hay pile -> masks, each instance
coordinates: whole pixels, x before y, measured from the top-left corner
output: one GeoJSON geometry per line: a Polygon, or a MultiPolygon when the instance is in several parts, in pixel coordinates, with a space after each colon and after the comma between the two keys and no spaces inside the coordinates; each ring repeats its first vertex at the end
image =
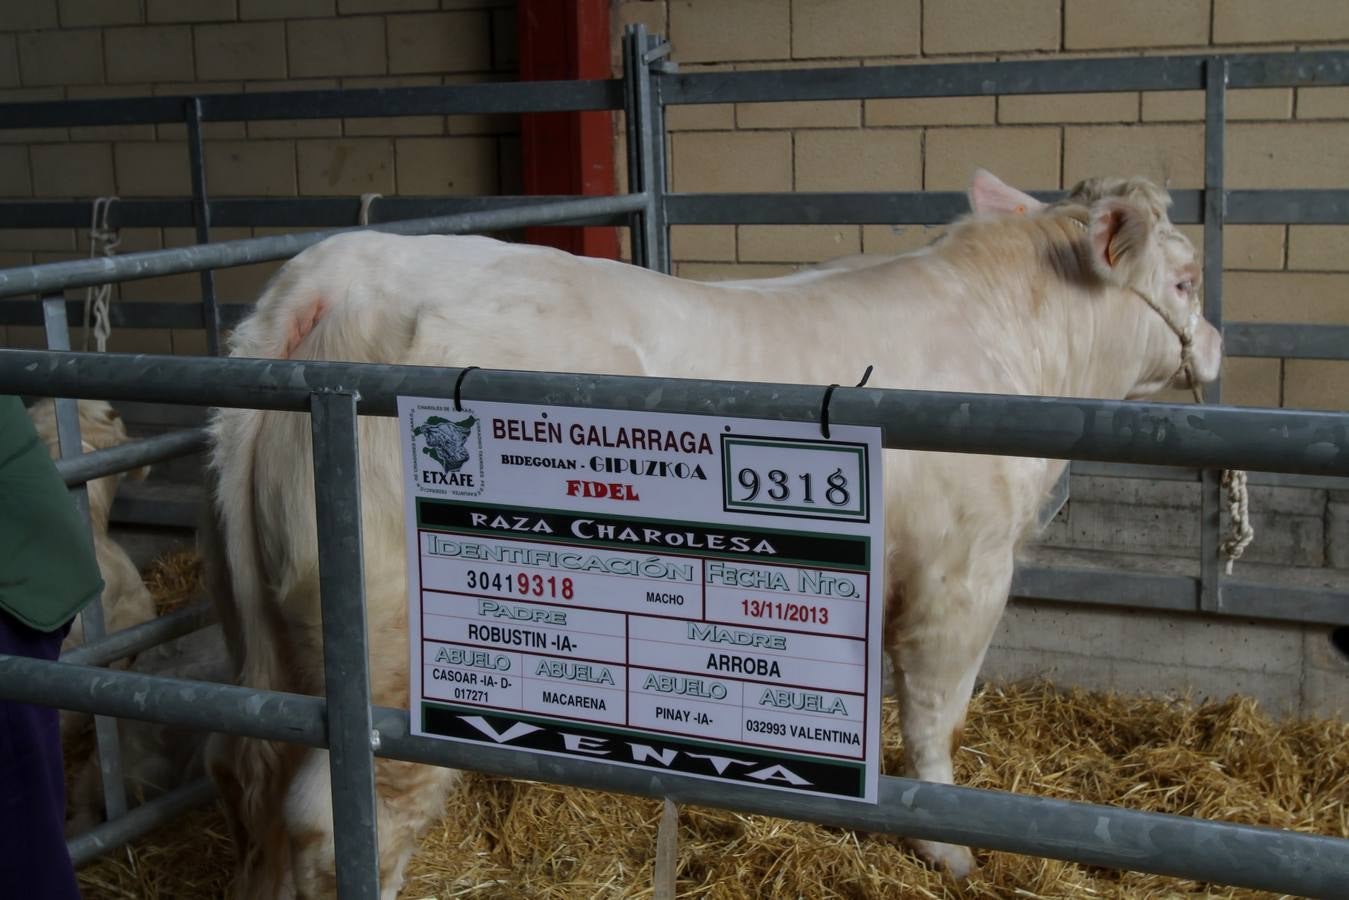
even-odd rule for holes
{"type": "Polygon", "coordinates": [[[199,596],[202,586],[202,561],[194,551],[180,551],[165,555],[155,560],[143,574],[143,579],[155,602],[157,615],[164,615],[182,607],[199,596]]]}
{"type": "MultiPolygon", "coordinates": [[[[975,697],[966,743],[958,758],[958,778],[965,784],[1349,837],[1349,724],[1328,722],[1274,723],[1249,698],[1204,704],[1106,696],[1036,685],[985,688],[975,697]]],[[[1212,897],[1257,897],[1263,894],[1002,853],[980,853],[981,874],[960,892],[883,837],[686,806],[680,810],[679,896],[712,898],[771,897],[1147,897],[1188,893],[1212,897]]],[[[429,831],[411,865],[402,898],[575,898],[648,896],[659,808],[658,802],[469,774],[449,802],[446,818],[429,831]]],[[[221,897],[233,853],[219,813],[209,809],[81,869],[80,883],[86,899],[221,897]]],[[[886,702],[887,772],[899,769],[894,703],[886,702]]]]}
{"type": "MultiPolygon", "coordinates": [[[[1206,703],[1097,694],[1033,684],[983,687],[973,700],[965,742],[956,760],[958,781],[966,785],[1349,837],[1349,723],[1334,721],[1274,721],[1246,697],[1206,703]]],[[[960,890],[888,839],[853,831],[683,806],[679,818],[678,896],[703,898],[1036,897],[1263,897],[1257,892],[1003,853],[977,852],[982,871],[960,890]]],[[[649,897],[660,803],[650,800],[468,774],[450,798],[444,820],[428,830],[409,869],[402,899],[649,897]]],[[[221,897],[234,854],[218,809],[202,810],[79,870],[85,900],[221,897]]],[[[902,769],[895,704],[885,702],[885,771],[895,774],[902,769]]]]}

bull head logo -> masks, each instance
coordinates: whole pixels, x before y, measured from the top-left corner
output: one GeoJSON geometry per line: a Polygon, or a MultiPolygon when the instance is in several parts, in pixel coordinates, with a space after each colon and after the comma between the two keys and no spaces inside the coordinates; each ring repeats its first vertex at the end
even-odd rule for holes
{"type": "Polygon", "coordinates": [[[469,454],[465,447],[465,442],[477,420],[471,415],[457,423],[435,415],[428,417],[423,424],[413,429],[413,435],[424,438],[426,445],[421,451],[433,459],[447,472],[457,472],[469,458],[469,454]]]}

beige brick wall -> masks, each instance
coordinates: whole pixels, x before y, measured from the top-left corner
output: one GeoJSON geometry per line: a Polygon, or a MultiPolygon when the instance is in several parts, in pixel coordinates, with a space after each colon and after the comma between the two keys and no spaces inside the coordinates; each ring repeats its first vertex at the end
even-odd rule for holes
{"type": "MultiPolygon", "coordinates": [[[[402,87],[513,79],[515,72],[515,0],[3,0],[0,4],[0,102],[307,89],[402,87]]],[[[487,194],[519,191],[518,116],[422,116],[393,118],[211,123],[204,128],[209,192],[216,196],[283,196],[487,194]]],[[[176,124],[0,131],[0,198],[182,197],[191,195],[185,128],[176,124]]],[[[88,255],[84,229],[0,230],[0,266],[26,265],[88,255]]],[[[110,342],[111,349],[183,353],[205,351],[200,332],[118,329],[110,342]]],[[[128,299],[191,301],[201,296],[196,274],[127,282],[116,293],[128,299]]],[[[216,292],[223,302],[249,302],[277,263],[218,271],[216,292]]],[[[193,229],[125,229],[119,252],[194,244],[193,229]]],[[[36,346],[43,340],[39,329],[0,326],[0,346],[36,346]]],[[[276,229],[216,228],[212,237],[222,240],[277,233],[276,229]]]]}
{"type": "MultiPolygon", "coordinates": [[[[669,109],[672,184],[676,191],[830,190],[964,190],[976,166],[986,167],[1024,188],[1061,189],[1091,174],[1145,174],[1177,188],[1202,187],[1204,99],[1198,91],[710,105],[669,109]]],[[[614,33],[632,21],[669,36],[682,71],[912,64],[1073,56],[1308,50],[1349,47],[1349,3],[1344,0],[1130,0],[922,0],[615,0],[614,33]]],[[[1349,175],[1349,87],[1238,89],[1229,94],[1228,177],[1233,188],[1346,187],[1349,175]]],[[[1229,226],[1224,256],[1229,319],[1349,323],[1349,226],[1272,226],[1229,226]]],[[[675,228],[671,250],[680,275],[710,279],[771,275],[849,252],[897,253],[924,245],[941,229],[913,226],[707,226],[675,228]]],[[[1225,367],[1224,400],[1244,404],[1349,408],[1349,364],[1233,359],[1225,367]]]]}
{"type": "MultiPolygon", "coordinates": [[[[510,78],[514,68],[514,0],[26,0],[0,3],[0,101],[318,88],[430,85],[510,78]]],[[[670,109],[671,179],[678,191],[963,190],[974,167],[985,166],[1026,188],[1059,188],[1097,172],[1143,173],[1183,189],[1202,183],[1202,93],[1126,93],[712,105],[670,109]]],[[[1125,4],[1091,0],[629,0],[613,0],[615,34],[636,21],[670,37],[682,70],[870,65],[1075,56],[1344,47],[1349,40],[1349,4],[1339,0],[1143,0],[1125,4]]],[[[469,195],[518,190],[518,122],[513,116],[420,117],[207,124],[209,190],[215,195],[310,196],[366,192],[469,195]]],[[[189,190],[184,127],[167,125],[0,131],[0,197],[182,196],[189,190]]],[[[1349,180],[1349,87],[1237,90],[1229,97],[1228,175],[1238,187],[1343,187],[1349,180]]],[[[1227,229],[1225,282],[1231,319],[1349,323],[1349,226],[1247,226],[1227,229]]],[[[672,249],[679,273],[703,279],[772,274],[849,252],[894,253],[923,245],[941,230],[914,226],[712,226],[675,229],[672,249]]],[[[1346,366],[1235,360],[1228,365],[1225,399],[1238,403],[1347,405],[1333,388],[1346,366]]],[[[0,251],[7,266],[81,254],[83,237],[67,230],[0,231],[0,251]]],[[[195,299],[198,279],[180,276],[126,285],[125,296],[195,299]]],[[[219,274],[222,300],[245,301],[273,266],[219,274]]],[[[135,239],[146,248],[191,241],[190,230],[151,230],[135,239]]],[[[146,342],[190,352],[201,343],[195,335],[145,335],[146,342]]],[[[32,329],[0,329],[3,344],[33,341],[32,329]]]]}

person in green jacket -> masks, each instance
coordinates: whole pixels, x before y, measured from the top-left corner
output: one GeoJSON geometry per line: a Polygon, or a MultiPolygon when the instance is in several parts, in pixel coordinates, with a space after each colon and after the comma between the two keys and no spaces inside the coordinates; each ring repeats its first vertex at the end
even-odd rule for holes
{"type": "MultiPolygon", "coordinates": [[[[89,530],[18,396],[0,396],[0,653],[50,660],[56,659],[75,615],[104,588],[89,530]]],[[[65,789],[57,708],[0,700],[0,897],[80,898],[64,835],[65,789]]]]}

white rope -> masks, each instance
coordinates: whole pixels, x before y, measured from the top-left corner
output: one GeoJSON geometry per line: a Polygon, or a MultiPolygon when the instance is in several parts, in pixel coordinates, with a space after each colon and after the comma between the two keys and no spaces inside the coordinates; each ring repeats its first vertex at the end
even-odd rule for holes
{"type": "MultiPolygon", "coordinates": [[[[1231,575],[1234,562],[1240,558],[1254,537],[1254,530],[1249,517],[1249,496],[1247,488],[1247,472],[1240,470],[1223,470],[1220,483],[1226,490],[1230,518],[1228,535],[1220,544],[1219,550],[1226,560],[1226,572],[1231,575]]],[[[1155,312],[1176,335],[1181,345],[1180,365],[1175,374],[1185,374],[1196,403],[1204,403],[1202,388],[1194,372],[1193,348],[1194,338],[1201,316],[1198,309],[1193,309],[1183,326],[1176,323],[1163,307],[1150,297],[1140,291],[1129,288],[1155,312]]],[[[1087,224],[1075,218],[1071,219],[1087,231],[1087,224]]]]}
{"type": "Polygon", "coordinates": [[[369,212],[374,200],[384,197],[381,193],[373,193],[365,193],[361,195],[361,200],[358,221],[359,225],[364,226],[369,225],[369,212]]]}
{"type": "Polygon", "coordinates": [[[1229,536],[1221,543],[1221,551],[1227,560],[1226,573],[1230,575],[1235,561],[1240,558],[1254,537],[1254,531],[1249,519],[1249,498],[1247,490],[1247,475],[1245,471],[1237,470],[1224,470],[1221,484],[1227,492],[1230,521],[1229,536]]]}
{"type": "MultiPolygon", "coordinates": [[[[107,341],[111,333],[110,307],[112,290],[112,283],[87,287],[83,315],[84,339],[84,350],[88,351],[89,345],[91,318],[92,313],[92,333],[98,352],[106,352],[107,341]]],[[[120,233],[109,227],[109,212],[113,202],[117,200],[116,196],[96,198],[93,205],[89,235],[90,259],[95,258],[99,253],[110,258],[120,243],[120,233]]]]}
{"type": "MultiPolygon", "coordinates": [[[[1234,564],[1243,554],[1248,545],[1253,541],[1254,531],[1249,514],[1249,495],[1247,485],[1247,473],[1243,470],[1223,469],[1220,484],[1226,490],[1229,515],[1229,529],[1227,537],[1220,543],[1219,550],[1226,561],[1225,573],[1232,574],[1234,564]]],[[[1196,312],[1191,315],[1184,333],[1177,332],[1182,342],[1182,368],[1186,374],[1196,402],[1202,404],[1204,400],[1201,386],[1194,375],[1191,345],[1198,316],[1196,312]]]]}

